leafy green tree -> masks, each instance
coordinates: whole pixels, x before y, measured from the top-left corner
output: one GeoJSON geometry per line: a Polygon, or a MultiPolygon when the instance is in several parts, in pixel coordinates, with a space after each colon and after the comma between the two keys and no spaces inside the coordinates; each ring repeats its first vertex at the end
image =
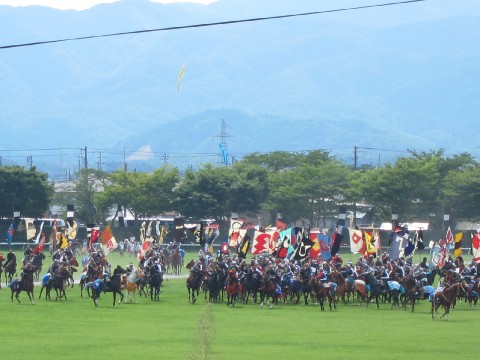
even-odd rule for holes
{"type": "Polygon", "coordinates": [[[97,224],[105,221],[108,213],[108,205],[102,201],[101,193],[103,192],[106,182],[106,173],[100,170],[90,169],[81,169],[75,180],[75,188],[74,199],[72,202],[75,206],[75,210],[80,220],[86,223],[93,223],[97,224]]]}
{"type": "Polygon", "coordinates": [[[297,155],[297,165],[293,168],[269,173],[269,183],[270,195],[264,207],[273,215],[279,211],[287,221],[306,220],[313,226],[325,226],[327,221],[337,209],[336,199],[343,196],[344,189],[347,185],[347,178],[350,171],[345,165],[338,161],[327,152],[316,151],[301,155],[297,155]]]}
{"type": "Polygon", "coordinates": [[[218,219],[229,217],[231,212],[246,213],[253,213],[260,209],[260,205],[267,195],[267,171],[262,167],[251,163],[237,162],[232,167],[214,166],[207,164],[196,172],[188,170],[176,190],[177,196],[177,210],[186,216],[198,218],[207,217],[218,219]]]}
{"type": "Polygon", "coordinates": [[[274,171],[278,171],[283,169],[287,169],[296,167],[301,156],[301,154],[283,151],[276,151],[269,153],[265,154],[261,153],[254,153],[247,155],[243,158],[242,162],[252,164],[259,165],[265,167],[269,170],[274,171]]]}
{"type": "Polygon", "coordinates": [[[21,216],[36,217],[41,217],[44,213],[48,211],[53,194],[53,187],[48,181],[47,174],[36,171],[35,167],[26,170],[18,166],[8,166],[4,167],[0,167],[0,217],[11,217],[14,210],[21,212],[21,216]]]}
{"type": "Polygon", "coordinates": [[[119,205],[131,212],[135,218],[155,216],[163,212],[172,210],[175,198],[174,189],[179,180],[179,176],[178,169],[165,166],[150,173],[138,172],[128,172],[121,170],[109,174],[107,183],[103,192],[99,197],[101,203],[108,207],[118,207],[119,205]]]}

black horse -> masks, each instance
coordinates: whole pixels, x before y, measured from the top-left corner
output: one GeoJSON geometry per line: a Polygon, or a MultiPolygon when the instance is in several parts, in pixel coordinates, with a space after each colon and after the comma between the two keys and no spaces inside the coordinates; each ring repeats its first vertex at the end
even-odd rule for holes
{"type": "Polygon", "coordinates": [[[366,303],[366,308],[368,307],[369,301],[370,303],[374,297],[375,299],[378,310],[379,308],[379,297],[382,295],[383,291],[381,283],[377,280],[371,272],[367,272],[369,273],[365,273],[365,284],[370,286],[370,290],[369,295],[367,300],[366,303]]]}
{"type": "Polygon", "coordinates": [[[199,272],[194,272],[193,270],[188,278],[187,277],[186,283],[189,297],[189,301],[193,304],[195,303],[197,298],[199,294],[199,290],[202,283],[203,278],[203,274],[199,272]]]}
{"type": "Polygon", "coordinates": [[[162,270],[161,265],[157,264],[150,269],[150,272],[148,278],[148,283],[150,287],[150,292],[151,300],[159,301],[160,289],[163,283],[163,274],[162,270]]]}
{"type": "Polygon", "coordinates": [[[36,269],[34,275],[34,280],[37,281],[39,280],[39,277],[41,273],[43,265],[43,260],[45,259],[45,255],[41,252],[37,253],[34,253],[31,258],[31,261],[33,265],[34,265],[36,269]]]}
{"type": "Polygon", "coordinates": [[[249,270],[245,275],[242,280],[245,291],[245,304],[247,304],[250,296],[252,296],[254,303],[257,303],[257,295],[262,285],[262,275],[258,272],[251,270],[249,270]]]}
{"type": "Polygon", "coordinates": [[[18,302],[18,303],[22,303],[19,298],[19,294],[23,291],[27,292],[27,294],[32,304],[34,304],[34,284],[33,275],[36,268],[28,264],[22,268],[21,278],[12,280],[10,284],[11,294],[11,300],[12,304],[14,295],[18,302]]]}
{"type": "Polygon", "coordinates": [[[94,281],[91,287],[92,293],[92,298],[95,306],[98,306],[98,300],[100,297],[101,292],[113,292],[113,306],[116,307],[116,294],[120,295],[119,306],[123,300],[124,296],[122,290],[122,275],[128,272],[118,264],[111,277],[106,277],[103,279],[98,279],[94,281]]]}
{"type": "Polygon", "coordinates": [[[16,257],[14,253],[12,252],[7,255],[7,261],[3,269],[5,274],[6,285],[12,281],[14,276],[16,275],[17,263],[16,257]]]}

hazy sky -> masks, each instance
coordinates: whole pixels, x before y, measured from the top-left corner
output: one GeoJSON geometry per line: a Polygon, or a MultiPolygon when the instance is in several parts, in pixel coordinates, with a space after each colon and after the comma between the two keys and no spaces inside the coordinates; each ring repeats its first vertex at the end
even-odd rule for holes
{"type": "MultiPolygon", "coordinates": [[[[82,10],[90,8],[96,4],[105,3],[112,3],[120,0],[0,0],[0,5],[21,6],[37,5],[51,7],[60,9],[64,10],[71,9],[82,10]]],[[[149,0],[153,2],[166,3],[184,2],[208,4],[218,1],[216,0],[149,0]]]]}

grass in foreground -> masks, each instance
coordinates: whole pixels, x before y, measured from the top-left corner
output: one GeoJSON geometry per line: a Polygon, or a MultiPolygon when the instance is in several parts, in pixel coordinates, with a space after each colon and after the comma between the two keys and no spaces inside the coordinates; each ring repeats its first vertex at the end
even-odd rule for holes
{"type": "MultiPolygon", "coordinates": [[[[35,305],[30,304],[25,293],[20,294],[22,304],[10,304],[10,290],[2,286],[0,293],[0,311],[2,323],[2,359],[19,359],[34,358],[38,360],[59,357],[66,359],[116,359],[131,358],[154,359],[270,359],[308,358],[403,359],[417,357],[424,359],[445,359],[460,358],[473,359],[478,350],[475,334],[480,316],[477,309],[470,310],[466,304],[459,304],[450,316],[450,321],[439,319],[432,321],[429,302],[422,301],[412,314],[409,310],[390,310],[390,304],[381,304],[380,311],[374,306],[365,307],[355,304],[339,305],[337,310],[321,312],[318,306],[280,304],[271,310],[252,303],[245,305],[237,302],[236,307],[227,307],[225,303],[208,304],[202,294],[196,304],[189,304],[184,279],[164,281],[159,303],[138,297],[139,303],[127,303],[113,308],[111,294],[103,294],[96,309],[90,298],[81,298],[78,285],[67,291],[68,301],[56,302],[35,299],[35,305]]],[[[115,265],[124,260],[109,255],[109,260],[115,265]]],[[[38,298],[40,288],[36,287],[35,293],[38,298]]]]}

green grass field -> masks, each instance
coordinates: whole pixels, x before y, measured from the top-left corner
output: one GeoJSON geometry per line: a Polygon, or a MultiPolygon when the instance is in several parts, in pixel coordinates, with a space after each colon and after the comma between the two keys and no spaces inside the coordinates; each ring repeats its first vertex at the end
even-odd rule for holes
{"type": "MultiPolygon", "coordinates": [[[[67,291],[68,300],[59,302],[38,299],[40,287],[35,288],[35,305],[30,305],[26,293],[21,293],[22,304],[10,303],[10,292],[3,277],[0,292],[0,307],[2,336],[1,359],[49,359],[57,357],[64,359],[126,359],[130,358],[153,359],[303,359],[311,358],[350,359],[405,359],[414,357],[420,359],[475,359],[478,351],[476,332],[480,317],[477,309],[470,310],[466,304],[457,304],[448,321],[444,319],[431,320],[430,303],[423,301],[415,307],[415,312],[390,309],[390,304],[381,304],[378,311],[375,306],[339,305],[337,310],[321,312],[318,306],[280,304],[271,309],[251,303],[247,305],[238,303],[232,308],[223,303],[208,304],[202,294],[196,304],[189,304],[184,279],[166,280],[162,289],[160,302],[155,302],[137,296],[138,303],[127,303],[113,308],[111,294],[103,294],[96,309],[90,298],[81,298],[78,285],[67,291]]],[[[121,258],[115,253],[109,255],[109,261],[114,265],[125,265],[135,259],[121,258]]],[[[193,253],[187,253],[186,260],[196,257],[193,253]]]]}

